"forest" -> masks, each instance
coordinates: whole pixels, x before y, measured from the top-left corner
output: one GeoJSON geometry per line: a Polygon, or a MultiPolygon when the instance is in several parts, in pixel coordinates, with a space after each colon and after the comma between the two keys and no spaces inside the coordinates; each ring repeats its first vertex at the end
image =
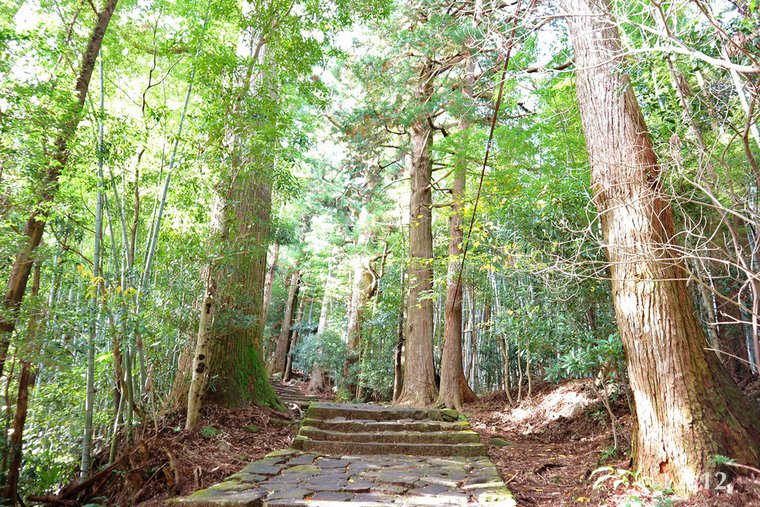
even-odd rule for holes
{"type": "MultiPolygon", "coordinates": [[[[179,481],[192,441],[220,447],[219,428],[241,414],[266,422],[287,410],[270,379],[326,399],[455,409],[482,423],[487,438],[502,435],[517,409],[534,410],[539,399],[568,386],[584,386],[595,403],[589,435],[601,435],[585,477],[562,501],[541,499],[542,486],[522,491],[523,471],[499,468],[522,505],[725,505],[760,503],[760,9],[752,0],[0,0],[0,279],[5,286],[0,314],[0,505],[132,505],[187,493],[242,467],[253,454],[218,472],[179,481]]],[[[252,454],[288,446],[289,429],[256,423],[252,454]]],[[[569,454],[575,445],[566,433],[560,440],[569,454]]],[[[585,471],[566,467],[576,484],[585,471]]]]}

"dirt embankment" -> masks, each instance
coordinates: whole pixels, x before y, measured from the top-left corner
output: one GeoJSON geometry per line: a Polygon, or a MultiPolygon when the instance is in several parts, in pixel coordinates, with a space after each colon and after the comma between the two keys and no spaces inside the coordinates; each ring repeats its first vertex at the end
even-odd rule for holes
{"type": "Polygon", "coordinates": [[[572,505],[637,506],[760,506],[760,492],[754,480],[746,477],[736,480],[730,491],[706,491],[687,501],[646,486],[630,470],[630,447],[631,419],[628,402],[621,390],[610,405],[617,421],[619,448],[614,450],[610,417],[600,400],[591,380],[572,380],[557,384],[544,383],[534,386],[533,398],[509,405],[505,393],[495,393],[465,407],[474,428],[489,447],[489,454],[521,506],[568,506],[572,505]]]}

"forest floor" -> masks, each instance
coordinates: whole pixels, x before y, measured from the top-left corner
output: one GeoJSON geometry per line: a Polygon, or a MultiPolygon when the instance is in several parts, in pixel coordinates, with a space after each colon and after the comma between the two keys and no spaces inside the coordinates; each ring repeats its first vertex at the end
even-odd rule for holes
{"type": "MultiPolygon", "coordinates": [[[[111,475],[119,478],[112,479],[95,490],[91,489],[87,496],[90,501],[107,505],[139,505],[143,507],[160,506],[166,498],[186,495],[219,482],[251,462],[257,460],[272,451],[289,447],[297,430],[297,420],[282,413],[258,407],[249,407],[238,409],[228,409],[212,403],[206,403],[202,408],[198,432],[183,431],[184,420],[180,413],[162,421],[157,434],[150,424],[151,432],[142,437],[136,447],[129,452],[128,462],[118,468],[122,473],[111,475]]],[[[305,384],[297,381],[297,385],[305,394],[305,384]]]]}
{"type": "MultiPolygon", "coordinates": [[[[701,495],[686,502],[640,486],[628,471],[628,450],[631,419],[625,397],[621,395],[612,407],[619,424],[620,451],[613,453],[609,416],[598,398],[590,380],[573,380],[558,384],[538,383],[533,386],[532,396],[510,406],[503,392],[486,395],[480,401],[464,406],[474,429],[488,447],[489,454],[520,506],[572,506],[593,505],[620,506],[760,506],[758,487],[750,478],[739,478],[732,492],[719,495],[706,491],[701,495]],[[599,471],[603,466],[620,471],[596,489],[593,484],[606,473],[599,471]],[[612,482],[619,478],[624,480],[616,488],[612,482]]],[[[89,500],[108,505],[137,505],[149,507],[162,505],[166,498],[186,495],[215,484],[271,451],[289,447],[297,429],[296,420],[284,418],[281,413],[256,407],[231,410],[207,403],[203,408],[199,432],[183,431],[181,416],[164,421],[158,432],[144,436],[112,479],[90,491],[89,500]]],[[[297,386],[305,393],[305,383],[296,382],[297,386]]]]}
{"type": "Polygon", "coordinates": [[[520,506],[567,506],[571,505],[638,506],[681,506],[686,507],[729,506],[760,506],[760,488],[751,478],[737,478],[730,491],[716,492],[705,491],[688,501],[642,486],[628,470],[631,424],[630,410],[623,394],[611,405],[618,424],[619,451],[614,452],[612,431],[608,414],[595,392],[592,380],[568,380],[560,384],[541,383],[533,386],[531,399],[524,398],[510,407],[504,392],[487,395],[477,402],[464,406],[474,430],[481,434],[481,440],[488,445],[489,454],[520,506]],[[599,480],[606,475],[608,480],[599,480]]]}

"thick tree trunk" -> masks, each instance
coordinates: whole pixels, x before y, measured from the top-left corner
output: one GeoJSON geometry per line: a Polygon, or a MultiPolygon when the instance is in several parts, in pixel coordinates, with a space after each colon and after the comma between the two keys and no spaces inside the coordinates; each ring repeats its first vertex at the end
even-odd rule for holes
{"type": "Polygon", "coordinates": [[[225,265],[227,271],[217,270],[218,301],[209,361],[210,376],[215,379],[215,398],[226,406],[241,406],[251,403],[270,405],[277,404],[276,396],[269,383],[261,348],[262,339],[263,299],[272,197],[271,185],[261,170],[250,167],[237,174],[230,193],[230,202],[235,204],[227,206],[224,218],[225,237],[228,245],[225,265]]]}
{"type": "Polygon", "coordinates": [[[270,370],[270,374],[284,374],[287,362],[287,356],[290,348],[291,326],[294,311],[300,286],[300,272],[294,271],[291,275],[290,282],[290,286],[283,319],[275,351],[270,370]]]}
{"type": "MultiPolygon", "coordinates": [[[[467,159],[463,155],[455,166],[451,195],[452,200],[451,215],[449,219],[449,233],[447,286],[444,315],[444,340],[441,358],[441,377],[438,404],[461,410],[463,402],[471,402],[477,400],[464,375],[462,352],[463,308],[463,288],[461,280],[461,274],[463,267],[461,259],[464,238],[462,226],[463,218],[463,207],[465,195],[467,159]]],[[[466,75],[462,93],[471,100],[475,78],[474,64],[468,47],[466,58],[466,75]]],[[[465,116],[460,122],[460,130],[465,132],[471,127],[468,120],[465,116]]]]}
{"type": "Polygon", "coordinates": [[[310,374],[310,378],[309,382],[307,386],[307,391],[314,394],[319,393],[326,392],[328,389],[328,384],[329,380],[326,373],[319,365],[314,365],[310,374]]]}
{"type": "Polygon", "coordinates": [[[2,374],[11,336],[15,329],[16,321],[26,288],[34,260],[33,253],[41,242],[45,225],[44,218],[57,193],[60,173],[66,167],[69,156],[68,144],[74,135],[81,116],[91,79],[104,36],[116,6],[118,0],[109,0],[102,11],[97,16],[96,23],[82,58],[81,67],[75,86],[76,104],[60,120],[60,125],[51,162],[40,185],[34,209],[27,222],[24,231],[27,240],[17,254],[11,269],[6,292],[2,304],[3,310],[0,314],[0,377],[2,374]]]}
{"type": "MultiPolygon", "coordinates": [[[[409,291],[407,303],[407,320],[405,346],[404,384],[397,403],[421,406],[432,405],[437,397],[433,352],[433,302],[431,298],[433,272],[432,267],[433,252],[432,231],[432,190],[431,186],[432,170],[432,143],[433,133],[426,117],[414,121],[412,128],[411,194],[410,203],[409,246],[410,259],[408,271],[409,277],[409,291]]],[[[429,97],[432,92],[430,79],[426,79],[420,97],[429,97]]]]}
{"type": "Polygon", "coordinates": [[[475,401],[476,397],[470,388],[464,375],[462,355],[462,332],[463,318],[462,309],[463,289],[460,276],[463,235],[462,224],[462,208],[464,196],[466,173],[464,164],[456,169],[452,189],[452,204],[451,215],[449,219],[449,251],[448,274],[445,310],[444,344],[441,359],[441,377],[438,404],[461,410],[463,402],[475,401]]]}
{"type": "Polygon", "coordinates": [[[756,465],[760,462],[760,418],[756,409],[733,382],[714,353],[706,350],[707,342],[687,292],[682,262],[670,243],[674,235],[672,212],[660,188],[660,170],[644,120],[627,75],[620,69],[624,63],[619,33],[612,19],[607,0],[565,0],[577,68],[577,92],[590,161],[592,183],[609,259],[616,315],[627,358],[629,375],[636,406],[637,428],[633,443],[635,465],[642,475],[660,483],[670,480],[678,493],[692,493],[715,479],[713,457],[718,454],[728,456],[740,463],[756,465]]]}

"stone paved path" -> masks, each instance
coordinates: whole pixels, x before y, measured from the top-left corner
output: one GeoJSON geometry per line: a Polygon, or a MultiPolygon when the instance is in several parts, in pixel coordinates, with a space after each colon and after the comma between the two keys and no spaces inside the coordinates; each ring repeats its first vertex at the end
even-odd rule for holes
{"type": "Polygon", "coordinates": [[[251,507],[329,506],[434,505],[479,505],[495,507],[515,506],[514,500],[467,422],[458,420],[454,411],[357,404],[314,403],[309,408],[292,448],[274,452],[244,468],[221,483],[177,501],[184,507],[228,506],[251,507]]]}

